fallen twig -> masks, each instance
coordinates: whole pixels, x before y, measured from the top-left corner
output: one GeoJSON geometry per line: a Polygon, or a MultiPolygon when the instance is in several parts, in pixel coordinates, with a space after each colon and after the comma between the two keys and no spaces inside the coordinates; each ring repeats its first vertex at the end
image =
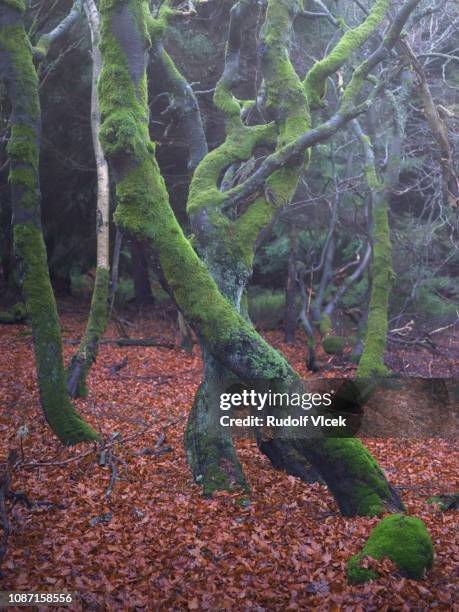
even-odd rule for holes
{"type": "Polygon", "coordinates": [[[110,450],[108,463],[111,469],[111,475],[110,479],[109,484],[105,492],[105,500],[108,501],[113,489],[115,483],[118,478],[118,470],[115,463],[115,459],[112,454],[111,450],[110,450]]]}
{"type": "MultiPolygon", "coordinates": [[[[134,347],[138,346],[143,347],[150,347],[148,346],[172,349],[183,350],[181,347],[170,341],[162,339],[148,338],[122,338],[118,339],[102,339],[99,344],[115,344],[121,347],[134,347]]],[[[80,340],[74,339],[65,339],[64,344],[76,345],[80,345],[80,340]]]]}
{"type": "MultiPolygon", "coordinates": [[[[44,467],[56,467],[66,465],[84,458],[92,454],[98,454],[103,450],[108,449],[119,443],[125,444],[125,443],[133,440],[152,430],[158,428],[157,422],[154,426],[144,429],[143,431],[137,432],[121,440],[117,440],[106,444],[101,444],[92,449],[80,454],[79,455],[60,462],[42,462],[22,463],[20,462],[15,465],[18,467],[30,469],[44,467]]],[[[181,416],[163,426],[163,430],[175,425],[184,420],[186,416],[181,416]]]]}
{"type": "Polygon", "coordinates": [[[399,338],[388,336],[388,341],[392,343],[419,346],[427,349],[434,353],[438,353],[437,345],[429,338],[427,337],[411,340],[399,338]]]}
{"type": "Polygon", "coordinates": [[[150,347],[150,346],[171,349],[181,349],[176,344],[168,341],[155,339],[156,338],[134,338],[124,339],[124,338],[116,341],[116,344],[120,347],[129,347],[133,346],[150,347]]]}
{"type": "Polygon", "coordinates": [[[126,355],[121,362],[117,363],[114,364],[110,366],[105,366],[110,370],[110,374],[115,374],[119,372],[122,369],[127,366],[128,362],[128,358],[126,355]]]}

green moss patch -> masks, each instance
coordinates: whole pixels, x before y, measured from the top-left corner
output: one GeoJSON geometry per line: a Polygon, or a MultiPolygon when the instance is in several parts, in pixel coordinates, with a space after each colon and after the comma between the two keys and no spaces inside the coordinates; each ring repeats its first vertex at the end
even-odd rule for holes
{"type": "Polygon", "coordinates": [[[327,354],[334,355],[338,355],[343,353],[344,347],[344,339],[339,336],[329,336],[323,339],[322,345],[324,350],[327,354]]]}
{"type": "Polygon", "coordinates": [[[347,576],[350,583],[361,583],[378,577],[378,572],[363,566],[366,557],[377,560],[387,558],[397,565],[401,572],[409,578],[420,580],[424,577],[426,570],[432,567],[434,556],[433,545],[429,534],[423,522],[417,518],[398,514],[385,517],[372,531],[362,551],[350,559],[347,566],[347,576]]]}

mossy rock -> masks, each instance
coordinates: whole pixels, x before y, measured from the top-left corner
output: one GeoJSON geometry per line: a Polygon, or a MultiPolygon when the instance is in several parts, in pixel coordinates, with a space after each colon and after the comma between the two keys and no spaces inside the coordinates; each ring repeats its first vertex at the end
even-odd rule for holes
{"type": "Polygon", "coordinates": [[[342,354],[344,347],[344,339],[339,336],[328,336],[322,341],[322,345],[324,350],[327,354],[334,355],[338,355],[342,354]]]}
{"type": "Polygon", "coordinates": [[[27,315],[26,308],[23,303],[17,303],[12,306],[6,311],[0,312],[0,324],[13,324],[22,323],[26,321],[27,315]]]}
{"type": "Polygon", "coordinates": [[[347,576],[350,584],[361,583],[378,577],[378,573],[362,566],[362,562],[366,556],[376,560],[388,558],[397,565],[402,573],[409,578],[420,580],[424,577],[425,571],[432,567],[434,556],[433,545],[429,534],[423,522],[417,518],[398,514],[394,514],[383,519],[372,531],[361,552],[351,558],[347,565],[347,576]]]}

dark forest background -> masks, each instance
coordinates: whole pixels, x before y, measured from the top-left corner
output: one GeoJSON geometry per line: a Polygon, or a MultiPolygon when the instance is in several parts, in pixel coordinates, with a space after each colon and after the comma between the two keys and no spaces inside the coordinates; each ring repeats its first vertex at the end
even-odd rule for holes
{"type": "MultiPolygon", "coordinates": [[[[294,199],[260,241],[249,296],[250,315],[256,325],[267,330],[278,326],[284,321],[285,293],[289,256],[296,261],[296,274],[303,269],[309,297],[313,300],[325,273],[329,275],[322,300],[326,305],[362,259],[369,238],[366,203],[367,187],[362,169],[362,155],[359,144],[349,127],[329,142],[315,147],[312,164],[294,199]],[[332,223],[335,228],[331,270],[319,269],[332,223]]],[[[40,71],[43,129],[40,168],[43,225],[53,286],[58,295],[90,300],[95,266],[95,217],[96,181],[90,125],[91,58],[89,30],[82,19],[52,48],[40,71]]],[[[414,91],[409,104],[400,183],[389,204],[396,280],[391,299],[390,316],[391,328],[417,329],[417,334],[455,322],[459,297],[459,263],[457,215],[442,202],[439,153],[414,91]]],[[[200,3],[196,18],[176,21],[168,29],[165,45],[197,95],[210,148],[216,147],[224,138],[223,118],[214,105],[211,97],[223,67],[226,32],[232,1],[200,3]]],[[[459,76],[457,54],[459,35],[454,25],[454,3],[445,3],[441,12],[428,4],[412,28],[415,51],[423,65],[434,99],[441,104],[453,147],[458,148],[459,76]]],[[[150,87],[152,139],[158,143],[157,155],[175,212],[183,227],[187,228],[186,197],[191,176],[187,169],[188,149],[168,95],[151,74],[150,87]]],[[[8,136],[8,105],[0,89],[0,141],[1,255],[0,284],[4,306],[18,302],[18,276],[12,246],[10,202],[5,149],[8,136]]],[[[134,304],[170,305],[155,276],[147,270],[141,246],[126,240],[122,246],[116,303],[120,308],[134,304]]],[[[291,56],[301,76],[336,41],[336,28],[326,20],[297,19],[291,56]]],[[[370,267],[346,290],[333,314],[335,329],[355,336],[369,297],[370,267]]],[[[239,97],[243,99],[253,98],[256,79],[256,40],[260,25],[254,18],[244,39],[239,97]]],[[[25,19],[35,36],[59,23],[71,6],[71,0],[58,0],[48,7],[37,2],[25,19]]],[[[373,139],[378,148],[379,169],[384,169],[388,115],[379,107],[372,119],[373,139]]],[[[338,2],[339,10],[351,23],[362,15],[355,3],[338,2]]],[[[331,87],[327,95],[332,105],[334,93],[331,87]]],[[[296,298],[299,311],[302,297],[296,298]]],[[[116,235],[112,226],[111,239],[116,235]]]]}

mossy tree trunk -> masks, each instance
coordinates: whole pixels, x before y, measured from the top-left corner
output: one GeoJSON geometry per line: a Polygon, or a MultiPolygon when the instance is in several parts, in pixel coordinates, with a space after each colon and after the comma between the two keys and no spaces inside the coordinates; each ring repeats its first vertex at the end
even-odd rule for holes
{"type": "Polygon", "coordinates": [[[18,0],[0,3],[0,64],[1,72],[11,106],[11,134],[8,145],[13,216],[14,247],[22,268],[26,307],[32,323],[36,366],[41,405],[46,419],[55,433],[64,444],[74,444],[82,441],[97,439],[97,434],[78,414],[71,405],[66,388],[60,328],[56,304],[50,281],[46,252],[41,225],[39,176],[38,171],[41,115],[38,93],[38,79],[32,59],[32,48],[22,23],[24,2],[18,0]]]}
{"type": "Polygon", "coordinates": [[[202,351],[204,363],[204,377],[194,399],[193,405],[189,415],[184,440],[187,457],[195,481],[202,485],[204,495],[211,495],[215,490],[232,489],[236,487],[248,488],[247,484],[228,429],[219,423],[220,413],[218,409],[221,393],[228,391],[223,382],[229,379],[229,374],[212,355],[208,354],[204,345],[202,351]]]}
{"type": "MultiPolygon", "coordinates": [[[[225,142],[202,161],[198,167],[191,185],[188,208],[196,239],[197,250],[207,264],[220,290],[239,311],[240,297],[251,274],[256,241],[261,231],[268,227],[277,212],[291,200],[304,170],[308,157],[303,154],[297,155],[266,179],[264,193],[233,221],[229,217],[221,203],[222,186],[229,190],[233,186],[227,174],[242,159],[248,160],[238,167],[236,175],[243,175],[252,160],[253,149],[260,143],[253,129],[246,127],[243,120],[250,102],[241,102],[232,94],[232,88],[239,78],[239,57],[242,40],[243,26],[254,4],[249,0],[242,0],[234,5],[231,12],[225,67],[222,77],[216,87],[214,99],[215,105],[225,114],[227,135],[225,142]],[[224,178],[219,186],[219,178],[224,172],[224,178]]],[[[309,97],[316,101],[315,91],[322,90],[322,82],[348,59],[350,53],[367,38],[384,16],[387,2],[380,0],[369,18],[353,32],[345,36],[331,54],[331,61],[314,68],[302,84],[288,56],[294,19],[302,12],[301,3],[295,1],[285,2],[268,2],[265,22],[260,36],[259,55],[265,92],[263,106],[263,114],[271,119],[276,141],[273,148],[279,149],[310,128],[309,97]]],[[[271,460],[273,464],[307,480],[312,480],[310,466],[302,453],[292,449],[289,442],[278,439],[274,442],[259,440],[260,448],[271,460]]],[[[337,217],[334,213],[327,245],[320,301],[321,308],[326,286],[331,278],[334,249],[333,232],[337,217]]],[[[317,369],[311,329],[310,364],[312,369],[317,369]]],[[[324,333],[331,331],[330,317],[326,315],[322,324],[324,333]]]]}
{"type": "Polygon", "coordinates": [[[97,268],[89,315],[85,333],[79,347],[70,364],[67,376],[67,388],[71,397],[85,397],[87,393],[87,377],[91,367],[96,360],[100,339],[104,333],[108,324],[109,314],[109,292],[110,276],[109,253],[109,225],[110,193],[108,164],[105,158],[99,138],[100,126],[100,112],[97,88],[97,83],[100,73],[102,60],[99,48],[100,32],[100,18],[98,10],[93,0],[84,0],[84,8],[87,18],[91,35],[93,68],[92,69],[91,116],[91,125],[93,145],[97,174],[97,205],[96,224],[97,246],[97,268]]]}
{"type": "Polygon", "coordinates": [[[403,108],[410,90],[411,78],[409,72],[406,68],[402,73],[400,92],[397,98],[389,94],[393,117],[391,135],[388,146],[388,166],[384,176],[380,179],[377,173],[375,157],[371,140],[362,130],[357,118],[353,122],[353,128],[363,147],[365,158],[365,172],[373,203],[372,220],[373,224],[372,233],[373,243],[372,282],[366,330],[362,353],[356,374],[357,378],[380,378],[390,373],[383,361],[387,340],[390,293],[394,275],[392,267],[391,242],[389,219],[389,201],[393,190],[398,183],[401,166],[401,157],[406,119],[406,114],[403,108]]]}
{"type": "MultiPolygon", "coordinates": [[[[149,117],[146,82],[147,53],[152,40],[163,25],[150,18],[146,1],[101,0],[103,66],[99,86],[102,114],[102,142],[116,182],[117,204],[115,219],[125,234],[148,241],[176,303],[192,326],[208,352],[223,367],[242,380],[280,380],[280,387],[287,392],[294,385],[298,385],[298,377],[283,357],[265,342],[222,294],[205,264],[185,237],[169,205],[167,192],[154,155],[155,149],[148,132],[149,117]]],[[[227,108],[231,132],[222,147],[211,152],[197,168],[190,194],[190,210],[195,228],[210,226],[219,230],[223,227],[234,258],[232,273],[242,274],[253,257],[253,239],[265,225],[265,215],[285,203],[285,182],[275,174],[269,182],[269,191],[255,201],[243,215],[235,235],[219,209],[226,197],[218,188],[218,177],[223,166],[250,157],[255,141],[273,142],[273,125],[247,127],[240,124],[241,104],[231,95],[224,79],[215,96],[227,108]]],[[[344,514],[371,514],[402,507],[402,503],[367,450],[357,439],[317,439],[297,444],[293,447],[315,465],[335,496],[344,514]]],[[[303,130],[304,115],[299,108],[297,114],[282,121],[279,115],[279,147],[303,130]]],[[[344,115],[304,138],[300,136],[297,142],[309,146],[353,117],[347,110],[344,115]]],[[[379,53],[359,71],[345,102],[347,106],[358,92],[367,72],[387,55],[379,53]]],[[[274,41],[272,47],[267,43],[268,70],[276,78],[274,67],[277,62],[275,33],[267,28],[266,42],[274,41]]],[[[294,146],[295,160],[281,172],[290,176],[289,195],[292,175],[296,176],[305,159],[304,148],[300,157],[294,146]]],[[[267,104],[274,112],[279,96],[290,90],[285,86],[290,78],[281,81],[282,89],[273,89],[267,104]]],[[[286,2],[269,2],[273,19],[285,20],[286,2]]],[[[281,54],[286,57],[284,41],[281,54]]]]}
{"type": "MultiPolygon", "coordinates": [[[[239,59],[243,36],[243,29],[256,3],[250,0],[242,0],[234,5],[231,12],[224,72],[216,88],[214,102],[225,116],[227,137],[223,144],[203,160],[197,169],[191,184],[188,207],[198,252],[206,263],[220,290],[237,311],[241,313],[241,299],[251,274],[256,240],[261,231],[268,227],[277,212],[290,201],[296,190],[297,184],[304,170],[306,158],[304,154],[268,179],[265,190],[246,211],[232,219],[217,205],[220,194],[233,185],[236,178],[242,177],[253,170],[255,148],[262,143],[275,149],[309,127],[309,110],[302,84],[290,62],[288,50],[293,21],[299,10],[299,3],[269,4],[260,42],[260,54],[266,93],[264,111],[274,122],[265,126],[247,127],[244,122],[248,107],[253,107],[253,102],[242,103],[234,97],[232,90],[239,78],[239,59]]],[[[276,466],[311,480],[311,465],[297,453],[293,461],[291,448],[279,441],[283,451],[275,457],[269,453],[269,445],[259,440],[261,449],[276,466]]],[[[231,444],[230,435],[216,421],[212,423],[231,444]]],[[[215,466],[228,464],[226,457],[215,457],[215,466]]],[[[204,389],[210,383],[215,388],[215,381],[209,381],[206,369],[203,383],[204,389]]],[[[219,403],[214,399],[212,410],[218,415],[219,403]]],[[[227,391],[223,378],[220,384],[220,393],[227,391]]],[[[260,378],[270,378],[264,373],[260,378]]],[[[202,401],[195,408],[203,407],[202,401]]],[[[186,443],[191,440],[187,434],[186,443]]]]}

